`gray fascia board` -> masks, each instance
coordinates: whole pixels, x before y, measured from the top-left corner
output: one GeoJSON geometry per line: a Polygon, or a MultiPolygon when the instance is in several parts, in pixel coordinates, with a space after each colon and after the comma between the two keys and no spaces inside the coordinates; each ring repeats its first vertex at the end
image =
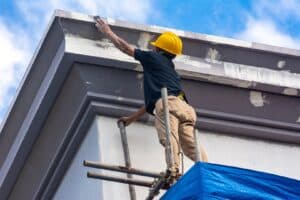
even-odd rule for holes
{"type": "MultiPolygon", "coordinates": [[[[257,67],[224,62],[210,62],[200,58],[192,58],[188,56],[183,56],[175,60],[175,66],[180,75],[186,78],[216,83],[238,87],[271,92],[287,95],[300,96],[300,92],[298,91],[300,88],[300,74],[278,71],[257,67]],[[238,71],[241,74],[242,69],[249,74],[239,77],[238,71]],[[295,91],[291,94],[285,93],[285,89],[289,89],[295,91]],[[258,73],[249,73],[254,71],[258,73]],[[288,77],[290,81],[286,81],[288,77]]],[[[79,37],[71,34],[66,34],[66,53],[77,55],[73,57],[77,62],[81,62],[94,64],[105,65],[119,68],[124,66],[125,68],[138,71],[142,70],[140,63],[117,49],[108,40],[104,39],[100,41],[96,41],[79,37]],[[99,46],[106,46],[103,48],[99,48],[99,46]]]]}
{"type": "Polygon", "coordinates": [[[55,20],[54,21],[44,39],[41,46],[40,45],[39,50],[34,57],[27,71],[26,77],[24,77],[23,82],[13,103],[8,113],[6,118],[3,122],[3,126],[0,133],[0,166],[2,166],[5,159],[12,144],[15,140],[16,135],[18,134],[27,114],[29,111],[33,101],[43,81],[56,54],[59,47],[64,41],[62,37],[62,33],[55,20]]]}
{"type": "MultiPolygon", "coordinates": [[[[117,20],[109,18],[105,18],[110,25],[123,28],[135,30],[139,31],[148,32],[159,34],[166,31],[172,31],[184,38],[200,40],[207,43],[224,45],[241,48],[245,48],[265,52],[269,52],[288,55],[300,57],[300,50],[283,47],[275,46],[254,42],[250,42],[229,38],[222,37],[218,36],[203,34],[191,32],[175,29],[163,27],[152,25],[146,25],[127,22],[128,21],[117,20]]],[[[95,23],[92,15],[88,15],[79,13],[60,10],[55,10],[55,14],[57,17],[69,19],[82,21],[91,23],[95,23]]]]}
{"type": "Polygon", "coordinates": [[[3,165],[0,172],[0,200],[4,196],[8,195],[10,191],[9,189],[16,179],[22,166],[26,159],[28,154],[30,151],[35,140],[39,133],[40,128],[41,128],[54,101],[57,93],[60,88],[59,85],[63,82],[67,72],[65,66],[71,66],[69,58],[64,58],[64,41],[60,47],[53,61],[49,67],[49,70],[41,85],[41,86],[33,101],[29,111],[26,116],[18,133],[11,147],[3,165]]]}
{"type": "Polygon", "coordinates": [[[46,30],[44,31],[40,40],[37,47],[36,48],[31,59],[30,60],[27,68],[26,69],[24,74],[17,89],[16,94],[13,98],[12,101],[13,102],[9,105],[8,112],[6,112],[4,117],[3,118],[3,123],[1,124],[0,125],[0,134],[2,133],[2,129],[4,128],[5,121],[6,121],[10,113],[10,112],[16,103],[18,96],[20,96],[21,91],[24,85],[26,80],[31,72],[34,64],[34,62],[38,56],[41,48],[45,41],[51,27],[56,17],[55,12],[51,17],[49,22],[47,26],[46,25],[46,30]]]}
{"type": "Polygon", "coordinates": [[[34,62],[38,56],[39,53],[41,48],[45,41],[48,33],[51,27],[54,22],[56,16],[55,13],[54,13],[50,19],[45,31],[44,31],[36,49],[35,50],[33,55],[20,82],[19,86],[17,89],[16,94],[13,98],[11,104],[9,105],[8,112],[6,112],[4,117],[3,118],[3,122],[4,123],[0,124],[0,136],[4,127],[5,121],[8,119],[10,112],[14,106],[17,100],[18,96],[19,96],[27,78],[32,70],[34,63],[34,62]]]}
{"type": "Polygon", "coordinates": [[[87,130],[93,119],[91,116],[93,113],[90,105],[91,99],[89,95],[87,94],[79,107],[76,115],[67,132],[66,136],[62,142],[59,149],[57,153],[54,157],[53,161],[49,167],[48,171],[44,175],[42,183],[36,191],[34,199],[51,199],[51,195],[53,195],[55,190],[58,185],[57,183],[60,182],[61,178],[64,173],[60,173],[66,170],[69,164],[69,162],[74,158],[65,154],[72,152],[74,153],[78,150],[76,144],[78,147],[81,140],[76,139],[72,134],[76,136],[81,135],[80,139],[82,139],[85,132],[87,130]],[[62,170],[56,170],[60,168],[62,170]]]}

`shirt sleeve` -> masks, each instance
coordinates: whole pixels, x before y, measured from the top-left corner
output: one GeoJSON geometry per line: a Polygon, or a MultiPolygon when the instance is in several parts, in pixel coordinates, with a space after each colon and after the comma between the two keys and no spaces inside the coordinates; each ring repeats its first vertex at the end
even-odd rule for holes
{"type": "Polygon", "coordinates": [[[139,49],[135,49],[134,52],[134,56],[135,60],[137,60],[141,62],[145,60],[146,58],[145,53],[146,55],[146,51],[143,51],[139,49]]]}
{"type": "Polygon", "coordinates": [[[136,60],[140,61],[140,62],[144,69],[146,68],[150,68],[153,69],[156,65],[155,60],[153,56],[153,52],[149,51],[144,51],[139,49],[135,49],[134,54],[135,61],[136,60]]]}

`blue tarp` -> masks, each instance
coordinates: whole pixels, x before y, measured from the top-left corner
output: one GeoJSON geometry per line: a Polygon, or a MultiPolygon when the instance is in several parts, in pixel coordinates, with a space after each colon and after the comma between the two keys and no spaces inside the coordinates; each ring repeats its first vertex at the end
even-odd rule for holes
{"type": "Polygon", "coordinates": [[[233,200],[300,200],[300,181],[288,178],[267,173],[233,167],[207,163],[196,163],[191,169],[180,178],[176,184],[169,189],[161,199],[162,200],[215,200],[213,199],[222,200],[226,199],[233,200]]]}

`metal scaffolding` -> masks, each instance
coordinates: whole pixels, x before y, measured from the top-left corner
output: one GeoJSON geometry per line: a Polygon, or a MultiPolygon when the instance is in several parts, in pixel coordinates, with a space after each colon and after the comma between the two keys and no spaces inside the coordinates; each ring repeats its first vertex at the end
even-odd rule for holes
{"type": "MultiPolygon", "coordinates": [[[[138,186],[147,187],[149,188],[149,193],[146,200],[151,200],[157,195],[161,189],[167,189],[172,185],[171,181],[175,179],[174,167],[174,163],[172,151],[171,138],[170,125],[169,121],[168,96],[166,88],[162,88],[161,92],[162,96],[164,113],[164,121],[166,132],[166,151],[167,169],[163,172],[159,173],[151,172],[133,168],[131,166],[130,155],[126,132],[125,125],[123,122],[118,122],[118,126],[120,130],[123,151],[125,163],[125,166],[116,166],[99,163],[91,161],[84,161],[83,164],[85,166],[99,169],[125,173],[127,174],[127,178],[122,178],[113,176],[109,176],[101,174],[91,172],[87,172],[87,177],[91,178],[104,180],[127,184],[129,185],[129,192],[131,200],[136,200],[136,195],[134,185],[138,186]],[[133,175],[154,178],[154,181],[146,181],[135,179],[134,180],[133,175]]],[[[197,157],[197,161],[201,160],[200,159],[200,155],[197,141],[197,135],[195,130],[194,135],[197,149],[196,151],[197,157]]]]}

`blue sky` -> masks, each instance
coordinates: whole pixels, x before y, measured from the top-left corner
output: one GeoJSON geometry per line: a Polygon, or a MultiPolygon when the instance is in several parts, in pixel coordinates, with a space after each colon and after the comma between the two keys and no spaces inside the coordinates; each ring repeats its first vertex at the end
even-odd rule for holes
{"type": "Polygon", "coordinates": [[[300,41],[300,0],[188,0],[184,1],[180,0],[105,0],[37,0],[33,1],[21,0],[1,0],[0,7],[0,124],[8,110],[10,103],[14,97],[35,49],[55,9],[62,9],[89,14],[96,14],[105,17],[125,20],[133,22],[163,26],[195,32],[269,44],[299,49],[300,41]]]}

